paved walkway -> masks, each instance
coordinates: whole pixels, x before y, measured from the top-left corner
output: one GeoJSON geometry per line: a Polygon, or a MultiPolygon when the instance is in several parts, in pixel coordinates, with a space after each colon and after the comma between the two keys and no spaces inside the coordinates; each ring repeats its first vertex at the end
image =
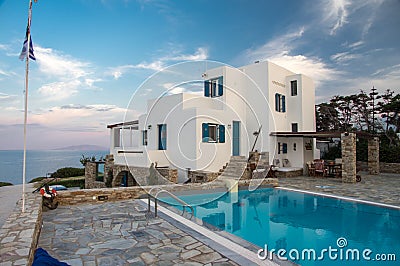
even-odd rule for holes
{"type": "Polygon", "coordinates": [[[398,206],[400,206],[400,175],[383,173],[379,175],[369,175],[364,172],[361,172],[362,180],[361,182],[352,184],[346,183],[342,183],[340,178],[303,177],[287,178],[279,178],[279,186],[310,191],[315,192],[319,192],[334,195],[356,198],[357,199],[370,201],[387,204],[398,206]]]}
{"type": "MultiPolygon", "coordinates": [[[[11,215],[15,208],[17,203],[21,198],[22,200],[22,189],[23,191],[22,185],[14,185],[12,186],[6,186],[0,187],[0,201],[1,205],[0,212],[0,228],[3,226],[9,216],[11,215]]],[[[26,192],[30,192],[34,190],[33,184],[26,184],[26,192]]]]}
{"type": "Polygon", "coordinates": [[[189,265],[238,265],[232,261],[196,239],[164,220],[147,214],[147,209],[140,200],[126,200],[128,201],[109,202],[95,205],[89,204],[70,206],[60,206],[55,210],[43,212],[43,226],[38,245],[46,250],[53,256],[72,265],[189,265]]]}

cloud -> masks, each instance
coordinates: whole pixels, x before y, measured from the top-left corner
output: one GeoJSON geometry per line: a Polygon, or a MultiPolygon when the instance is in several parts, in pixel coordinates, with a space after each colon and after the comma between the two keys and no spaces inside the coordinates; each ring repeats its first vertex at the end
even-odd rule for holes
{"type": "Polygon", "coordinates": [[[44,125],[51,128],[56,128],[64,130],[95,131],[105,131],[105,125],[117,120],[121,122],[126,111],[127,110],[114,105],[102,104],[85,105],[73,104],[67,104],[69,105],[58,106],[44,109],[34,110],[30,116],[29,122],[44,125]]]}
{"type": "Polygon", "coordinates": [[[135,70],[133,69],[145,70],[160,71],[166,68],[170,64],[182,61],[193,61],[204,60],[208,58],[208,51],[205,47],[200,47],[192,54],[183,54],[178,51],[173,51],[168,55],[162,56],[151,62],[145,61],[135,65],[130,64],[126,65],[117,66],[117,67],[110,68],[107,74],[113,76],[114,79],[117,80],[130,71],[135,70]]]}
{"type": "Polygon", "coordinates": [[[86,62],[80,61],[69,56],[63,54],[50,48],[44,48],[36,45],[35,49],[35,53],[39,67],[39,70],[46,75],[66,79],[74,78],[75,79],[90,75],[89,68],[90,64],[86,62]]]}
{"type": "Polygon", "coordinates": [[[64,54],[61,52],[48,48],[44,48],[36,45],[35,49],[35,53],[39,67],[40,74],[46,78],[54,81],[43,85],[38,89],[38,93],[45,98],[43,99],[48,101],[59,100],[63,100],[78,94],[80,90],[85,89],[101,90],[101,88],[96,87],[95,83],[103,80],[94,76],[91,63],[80,60],[64,54]]]}
{"type": "Polygon", "coordinates": [[[314,56],[308,56],[294,53],[295,48],[295,44],[298,44],[305,31],[305,27],[302,27],[295,31],[292,31],[277,37],[256,48],[246,50],[244,55],[245,59],[248,63],[258,60],[268,60],[292,71],[292,72],[304,74],[312,78],[317,85],[326,80],[333,80],[339,73],[338,71],[330,67],[319,58],[314,56]]]}
{"type": "Polygon", "coordinates": [[[38,93],[45,97],[45,100],[52,101],[63,100],[75,95],[78,94],[78,88],[81,84],[82,83],[78,80],[71,80],[67,81],[63,81],[50,83],[42,86],[38,89],[38,93]]]}
{"type": "Polygon", "coordinates": [[[348,12],[348,8],[350,5],[350,1],[348,0],[331,0],[326,3],[324,15],[325,15],[327,20],[334,24],[333,25],[330,32],[330,35],[335,35],[337,31],[347,23],[348,12]]]}
{"type": "Polygon", "coordinates": [[[315,11],[320,15],[320,22],[323,27],[328,27],[330,35],[335,35],[348,24],[351,28],[354,23],[358,24],[361,31],[361,37],[363,40],[376,20],[376,14],[380,7],[384,2],[384,0],[325,0],[316,5],[315,11]]]}
{"type": "Polygon", "coordinates": [[[273,56],[282,56],[287,54],[293,49],[293,45],[299,38],[303,36],[306,28],[302,27],[297,30],[287,33],[277,37],[267,42],[263,45],[259,47],[246,50],[246,57],[252,61],[261,60],[269,58],[273,56]]]}
{"type": "Polygon", "coordinates": [[[15,76],[16,74],[15,72],[11,71],[7,71],[0,69],[0,75],[2,75],[8,77],[15,76]]]}
{"type": "Polygon", "coordinates": [[[149,63],[145,62],[143,62],[133,66],[133,68],[137,69],[141,69],[150,70],[159,71],[163,70],[165,66],[165,62],[161,60],[157,60],[149,63]]]}
{"type": "Polygon", "coordinates": [[[356,42],[348,44],[347,43],[347,47],[353,49],[359,48],[361,46],[365,44],[365,42],[361,40],[356,42]]]}
{"type": "Polygon", "coordinates": [[[176,84],[172,83],[165,83],[161,86],[165,89],[163,90],[169,93],[167,94],[176,94],[185,93],[198,94],[202,94],[203,92],[203,87],[204,85],[202,80],[200,81],[194,81],[176,84]]]}
{"type": "Polygon", "coordinates": [[[306,75],[314,80],[316,86],[319,86],[322,82],[335,79],[340,73],[340,72],[330,67],[320,59],[316,57],[309,57],[302,55],[297,55],[293,56],[289,55],[283,55],[276,57],[270,58],[270,61],[288,69],[293,72],[306,75]]]}
{"type": "Polygon", "coordinates": [[[17,95],[13,95],[2,93],[0,91],[0,103],[3,102],[8,102],[16,100],[18,96],[17,95]]]}
{"type": "Polygon", "coordinates": [[[359,54],[353,54],[349,52],[341,52],[343,53],[338,53],[333,55],[330,57],[331,59],[332,60],[339,64],[346,64],[348,61],[360,58],[362,56],[359,54]]]}
{"type": "Polygon", "coordinates": [[[206,48],[201,47],[199,48],[198,48],[194,54],[182,55],[178,55],[169,57],[165,57],[160,60],[163,61],[191,61],[206,60],[208,57],[208,52],[206,48]]]}

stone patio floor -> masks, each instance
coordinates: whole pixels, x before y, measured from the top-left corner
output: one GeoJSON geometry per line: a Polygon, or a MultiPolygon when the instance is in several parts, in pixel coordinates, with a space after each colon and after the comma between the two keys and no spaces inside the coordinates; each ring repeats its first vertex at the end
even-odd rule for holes
{"type": "Polygon", "coordinates": [[[38,246],[43,248],[56,258],[71,265],[186,265],[239,265],[186,233],[179,229],[163,219],[147,214],[147,207],[139,200],[127,200],[115,202],[108,202],[100,204],[89,204],[70,206],[60,206],[55,210],[43,212],[43,225],[38,246]]]}
{"type": "MultiPolygon", "coordinates": [[[[147,214],[147,208],[141,200],[126,200],[115,202],[107,202],[99,204],[88,204],[69,206],[59,206],[56,210],[43,212],[43,226],[39,241],[39,246],[45,249],[53,256],[72,265],[212,265],[242,265],[243,260],[235,262],[222,254],[192,235],[161,218],[157,218],[147,214]]],[[[279,186],[354,198],[364,200],[400,206],[400,175],[392,174],[382,174],[375,176],[361,173],[362,181],[354,184],[341,183],[341,179],[331,178],[300,177],[279,179],[279,186]]]]}
{"type": "Polygon", "coordinates": [[[352,184],[346,183],[342,183],[340,178],[303,177],[305,176],[290,178],[279,178],[279,186],[284,187],[309,191],[347,197],[398,206],[400,207],[400,174],[392,174],[382,173],[379,175],[369,175],[365,172],[359,172],[362,178],[361,182],[352,184]]]}

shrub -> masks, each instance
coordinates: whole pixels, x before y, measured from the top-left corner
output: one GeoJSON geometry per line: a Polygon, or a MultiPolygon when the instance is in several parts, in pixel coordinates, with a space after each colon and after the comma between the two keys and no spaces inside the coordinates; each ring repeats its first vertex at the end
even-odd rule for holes
{"type": "Polygon", "coordinates": [[[33,179],[29,181],[29,183],[33,183],[41,181],[46,178],[44,177],[36,177],[38,178],[33,178],[33,179]]]}
{"type": "Polygon", "coordinates": [[[85,175],[85,170],[84,168],[80,168],[64,167],[66,168],[61,168],[51,175],[51,178],[63,178],[70,177],[81,176],[85,175]]]}
{"type": "Polygon", "coordinates": [[[49,183],[49,185],[62,185],[66,187],[81,187],[79,188],[84,189],[85,183],[85,179],[83,178],[79,179],[70,179],[54,181],[49,183]]]}
{"type": "Polygon", "coordinates": [[[0,182],[0,187],[5,186],[11,186],[14,184],[7,182],[0,182]]]}
{"type": "Polygon", "coordinates": [[[388,163],[400,163],[400,155],[399,157],[400,151],[400,146],[391,146],[384,145],[380,146],[380,161],[388,163]]]}

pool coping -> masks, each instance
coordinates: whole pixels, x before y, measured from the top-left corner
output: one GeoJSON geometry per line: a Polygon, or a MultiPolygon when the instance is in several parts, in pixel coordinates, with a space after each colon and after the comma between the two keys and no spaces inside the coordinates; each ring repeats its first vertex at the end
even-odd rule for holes
{"type": "Polygon", "coordinates": [[[382,207],[393,209],[400,210],[400,206],[398,206],[382,203],[365,200],[358,199],[350,197],[335,195],[327,193],[316,192],[312,191],[297,189],[285,187],[278,186],[273,188],[278,189],[279,189],[297,192],[327,197],[350,201],[355,202],[382,207]]]}
{"type": "MultiPolygon", "coordinates": [[[[221,254],[240,265],[252,265],[252,264],[273,266],[274,265],[282,265],[272,261],[259,259],[256,253],[248,249],[226,237],[211,230],[170,210],[162,206],[158,205],[158,215],[165,220],[182,230],[183,230],[191,235],[196,239],[211,247],[221,254]]],[[[140,200],[147,206],[149,200],[145,199],[140,200]]],[[[151,200],[151,207],[154,208],[154,202],[151,200]]]]}

